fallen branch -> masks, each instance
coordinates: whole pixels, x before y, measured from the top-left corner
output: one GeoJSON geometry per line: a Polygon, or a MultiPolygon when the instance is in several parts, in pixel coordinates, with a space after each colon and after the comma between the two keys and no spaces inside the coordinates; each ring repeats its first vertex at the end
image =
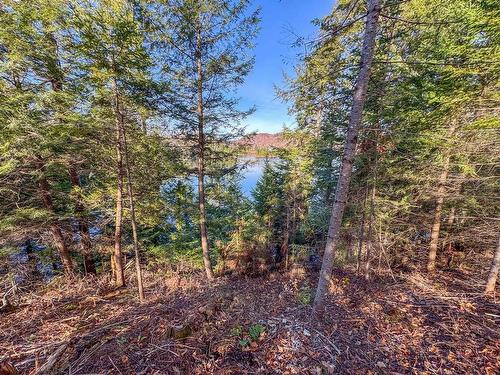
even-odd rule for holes
{"type": "Polygon", "coordinates": [[[35,375],[49,374],[52,369],[56,364],[59,359],[65,351],[69,344],[67,341],[66,343],[62,344],[54,353],[50,355],[46,363],[38,369],[35,373],[35,375]]]}
{"type": "Polygon", "coordinates": [[[336,351],[340,356],[341,352],[339,348],[327,337],[320,332],[318,330],[314,329],[315,332],[329,343],[336,351]]]}

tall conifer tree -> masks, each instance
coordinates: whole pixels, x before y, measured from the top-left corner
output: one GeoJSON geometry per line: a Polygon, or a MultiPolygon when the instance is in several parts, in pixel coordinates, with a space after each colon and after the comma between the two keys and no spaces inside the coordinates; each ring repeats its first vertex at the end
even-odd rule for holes
{"type": "Polygon", "coordinates": [[[249,54],[258,29],[258,11],[248,12],[249,0],[228,1],[224,0],[174,0],[163,3],[158,1],[152,12],[156,20],[158,56],[162,63],[161,72],[171,91],[166,97],[166,112],[172,123],[173,132],[189,149],[189,157],[197,176],[200,239],[206,273],[209,280],[214,278],[210,256],[210,243],[207,225],[205,184],[207,175],[220,174],[220,161],[229,158],[227,144],[243,135],[243,130],[239,122],[252,112],[238,110],[238,98],[234,97],[234,90],[241,84],[253,65],[254,58],[249,54]]]}

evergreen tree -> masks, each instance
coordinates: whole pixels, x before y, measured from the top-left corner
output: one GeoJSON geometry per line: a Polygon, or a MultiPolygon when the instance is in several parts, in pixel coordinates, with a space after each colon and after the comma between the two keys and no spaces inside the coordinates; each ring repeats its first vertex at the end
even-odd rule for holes
{"type": "Polygon", "coordinates": [[[189,162],[195,166],[198,183],[198,195],[200,238],[207,277],[213,280],[213,274],[210,255],[206,208],[205,175],[218,175],[219,161],[231,157],[230,148],[224,147],[244,133],[239,122],[252,112],[237,109],[238,99],[233,96],[235,89],[241,84],[253,65],[253,58],[248,54],[258,29],[258,12],[248,12],[248,0],[233,1],[213,0],[181,0],[154,4],[151,11],[158,35],[156,39],[157,53],[162,63],[161,72],[169,87],[169,92],[165,97],[166,112],[171,121],[171,131],[187,146],[189,162]]]}
{"type": "Polygon", "coordinates": [[[367,4],[368,13],[366,23],[359,73],[353,93],[353,101],[350,113],[349,127],[347,133],[340,174],[336,189],[335,197],[332,210],[324,256],[314,303],[314,311],[318,312],[322,309],[327,287],[331,277],[335,252],[336,244],[341,225],[347,198],[359,130],[361,126],[363,112],[370,75],[371,63],[372,65],[380,8],[380,3],[376,0],[370,0],[367,4]]]}
{"type": "Polygon", "coordinates": [[[138,239],[131,171],[127,143],[127,129],[133,121],[132,113],[138,106],[136,99],[148,84],[148,75],[149,57],[144,48],[144,36],[139,24],[134,17],[134,7],[127,1],[118,0],[84,4],[74,7],[74,23],[77,34],[75,44],[83,63],[82,69],[95,89],[101,104],[107,107],[113,115],[115,139],[116,165],[116,182],[114,251],[112,260],[116,286],[125,286],[125,281],[122,251],[124,182],[125,178],[130,211],[140,299],[144,299],[142,287],[138,248],[138,239]]]}
{"type": "Polygon", "coordinates": [[[1,13],[3,28],[0,34],[0,44],[2,48],[2,94],[5,98],[1,113],[2,117],[3,173],[6,183],[3,190],[5,194],[4,231],[14,236],[15,242],[33,238],[40,239],[44,237],[45,228],[50,228],[52,240],[45,244],[53,244],[58,251],[67,274],[73,273],[73,261],[70,255],[72,238],[70,216],[73,211],[78,211],[77,218],[84,255],[88,267],[92,267],[89,255],[91,245],[84,210],[78,199],[72,195],[69,187],[77,183],[75,177],[76,169],[84,158],[82,140],[88,131],[77,108],[80,102],[78,81],[75,76],[75,67],[67,37],[69,30],[65,20],[68,14],[67,9],[62,2],[35,1],[22,3],[13,1],[6,4],[1,13]],[[17,192],[19,202],[13,206],[12,192],[17,192]]]}

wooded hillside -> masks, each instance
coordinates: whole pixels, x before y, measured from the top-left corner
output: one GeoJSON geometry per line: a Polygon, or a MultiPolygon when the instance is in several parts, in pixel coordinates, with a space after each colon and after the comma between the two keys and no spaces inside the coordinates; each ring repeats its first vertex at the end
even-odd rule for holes
{"type": "Polygon", "coordinates": [[[280,133],[276,134],[266,133],[256,133],[248,136],[242,139],[237,141],[236,144],[248,147],[251,150],[265,149],[282,148],[286,148],[287,142],[280,133]]]}

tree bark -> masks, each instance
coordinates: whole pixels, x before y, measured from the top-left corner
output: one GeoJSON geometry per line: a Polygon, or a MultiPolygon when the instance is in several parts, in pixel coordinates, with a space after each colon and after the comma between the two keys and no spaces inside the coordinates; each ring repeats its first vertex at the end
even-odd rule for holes
{"type": "MultiPolygon", "coordinates": [[[[53,238],[54,244],[60,256],[64,271],[67,276],[74,274],[73,263],[65,240],[60,227],[57,222],[51,219],[50,228],[53,238]]],[[[38,182],[40,194],[44,208],[51,213],[55,215],[55,210],[49,188],[49,184],[44,174],[45,165],[41,159],[37,158],[35,162],[40,173],[40,177],[38,182]]]]}
{"type": "Polygon", "coordinates": [[[447,148],[445,155],[443,168],[439,177],[438,183],[433,221],[431,229],[430,243],[429,248],[427,267],[427,272],[434,272],[436,267],[437,250],[438,248],[441,224],[442,211],[444,202],[447,181],[451,156],[451,150],[447,148]]]}
{"type": "Polygon", "coordinates": [[[139,246],[137,230],[135,211],[135,206],[133,196],[132,182],[131,177],[130,166],[128,157],[128,153],[126,135],[126,130],[123,126],[122,130],[123,152],[123,159],[125,167],[126,176],[127,180],[127,189],[130,209],[131,221],[133,237],[133,243],[135,258],[135,263],[137,280],[139,297],[141,303],[145,301],[144,293],[142,276],[142,272],[140,263],[139,252],[139,246]]]}
{"type": "Polygon", "coordinates": [[[112,78],[112,88],[114,100],[114,105],[116,140],[115,146],[117,167],[117,185],[116,200],[115,223],[114,248],[113,256],[115,267],[115,284],[117,287],[121,287],[125,286],[125,280],[121,245],[123,218],[123,176],[122,143],[123,113],[122,115],[116,79],[112,78]]]}
{"type": "Polygon", "coordinates": [[[440,175],[438,188],[436,194],[437,196],[435,206],[434,216],[431,231],[430,245],[429,250],[428,257],[427,270],[431,272],[435,271],[437,253],[441,223],[442,210],[444,202],[445,185],[447,178],[448,174],[449,162],[450,158],[449,153],[446,157],[445,164],[444,168],[440,175]]]}
{"type": "Polygon", "coordinates": [[[368,227],[367,240],[367,250],[365,268],[365,279],[369,281],[370,275],[370,271],[372,254],[373,246],[373,222],[375,214],[374,203],[375,198],[376,194],[376,187],[375,182],[372,187],[372,191],[370,201],[370,217],[368,227]]]}
{"type": "MultiPolygon", "coordinates": [[[[53,56],[55,59],[55,66],[48,70],[48,77],[53,91],[58,92],[62,91],[63,85],[63,78],[64,78],[61,67],[58,54],[57,42],[53,33],[47,32],[45,35],[48,41],[51,43],[53,56]]],[[[51,228],[56,246],[60,254],[64,269],[66,274],[73,274],[74,272],[73,265],[66,242],[63,237],[61,229],[56,223],[51,224],[51,228]]],[[[45,208],[54,213],[54,209],[52,199],[49,192],[47,180],[43,176],[40,181],[40,185],[45,208]]],[[[44,166],[43,162],[38,158],[38,167],[42,173],[43,172],[44,166]]]]}
{"type": "Polygon", "coordinates": [[[368,197],[368,189],[365,189],[365,192],[363,200],[362,210],[362,215],[360,224],[359,229],[359,238],[357,254],[356,266],[356,270],[358,274],[359,274],[361,266],[361,260],[364,241],[365,231],[366,206],[367,201],[368,197]]]}
{"type": "Polygon", "coordinates": [[[364,105],[366,100],[367,89],[370,76],[370,71],[373,59],[380,8],[379,0],[368,0],[368,13],[366,22],[360,68],[353,94],[353,100],[340,174],[337,184],[332,212],[330,220],[327,241],[315,297],[313,305],[313,313],[319,313],[323,308],[326,291],[330,281],[339,233],[346,204],[359,130],[361,125],[364,105]]]}
{"type": "Polygon", "coordinates": [[[288,270],[289,266],[289,251],[290,229],[290,210],[288,202],[287,201],[285,229],[284,227],[285,232],[281,248],[281,251],[282,255],[285,259],[285,270],[288,270]]]}
{"type": "Polygon", "coordinates": [[[370,211],[368,231],[367,256],[365,267],[365,279],[369,281],[370,275],[370,271],[373,249],[373,222],[375,218],[375,203],[377,182],[378,162],[378,139],[374,146],[374,156],[373,175],[373,179],[371,195],[370,202],[370,211]]]}
{"type": "MultiPolygon", "coordinates": [[[[96,270],[95,263],[94,259],[92,255],[92,245],[89,228],[88,224],[85,218],[82,217],[82,213],[84,212],[84,207],[79,198],[78,197],[75,207],[75,211],[77,215],[78,228],[81,238],[84,269],[85,274],[96,274],[96,270]]],[[[73,188],[79,188],[81,187],[77,172],[74,168],[70,167],[69,172],[70,181],[73,188]]]]}
{"type": "Polygon", "coordinates": [[[210,281],[214,279],[214,275],[209,253],[210,253],[207,229],[206,220],[205,193],[204,185],[205,169],[205,145],[204,122],[203,93],[203,80],[202,57],[201,25],[198,25],[197,30],[196,53],[195,53],[197,73],[198,77],[197,88],[198,101],[197,105],[198,125],[198,179],[199,223],[204,265],[207,277],[210,281]]]}
{"type": "Polygon", "coordinates": [[[495,289],[497,279],[499,271],[500,271],[500,235],[499,237],[496,250],[494,256],[489,273],[485,290],[486,293],[490,293],[494,291],[495,289]]]}

